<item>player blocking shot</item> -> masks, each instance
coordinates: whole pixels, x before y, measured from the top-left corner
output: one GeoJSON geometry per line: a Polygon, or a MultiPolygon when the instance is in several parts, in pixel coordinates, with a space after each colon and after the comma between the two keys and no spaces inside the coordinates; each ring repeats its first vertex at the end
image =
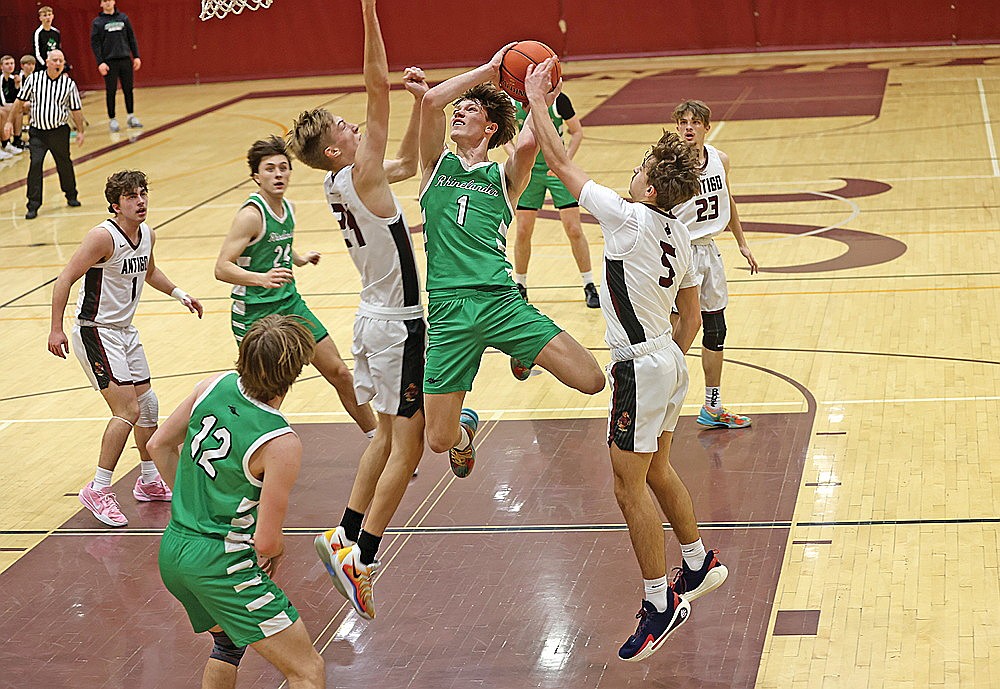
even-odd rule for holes
{"type": "Polygon", "coordinates": [[[355,392],[360,403],[369,401],[379,416],[375,438],[361,459],[341,525],[315,537],[316,548],[338,591],[349,599],[358,614],[368,620],[376,616],[372,576],[380,564],[377,558],[383,532],[394,514],[423,453],[423,381],[426,329],[420,293],[420,279],[409,229],[400,204],[388,185],[416,174],[420,102],[428,88],[422,71],[412,66],[405,71],[402,84],[415,100],[396,158],[386,159],[390,107],[388,65],[374,0],[361,2],[365,32],[364,75],[367,98],[367,111],[363,137],[359,127],[321,108],[301,113],[288,133],[289,149],[308,166],[327,171],[324,186],[327,203],[338,220],[350,256],[360,275],[362,288],[355,322],[353,345],[355,392]]]}
{"type": "Polygon", "coordinates": [[[231,322],[234,335],[238,344],[247,330],[258,318],[274,313],[302,316],[317,342],[312,364],[334,388],[346,411],[369,438],[374,437],[375,419],[370,407],[356,402],[351,374],[326,328],[312,312],[297,290],[292,268],[319,263],[321,255],[313,250],[301,256],[293,248],[295,221],[293,205],[284,197],[291,180],[291,162],[283,140],[275,136],[253,142],[246,156],[251,175],[258,188],[239,209],[217,257],[215,275],[218,280],[234,285],[231,291],[233,301],[231,322]]]}
{"type": "Polygon", "coordinates": [[[484,65],[434,86],[424,97],[421,111],[420,156],[423,172],[420,197],[426,239],[428,308],[428,347],[424,381],[425,408],[428,444],[434,452],[448,452],[453,473],[462,478],[471,472],[475,459],[474,436],[478,428],[478,414],[462,406],[477,374],[485,348],[493,347],[511,356],[512,373],[524,381],[535,363],[550,372],[563,384],[587,394],[595,394],[604,388],[604,378],[594,356],[572,337],[521,297],[512,278],[513,269],[506,257],[507,232],[514,217],[513,205],[528,183],[538,148],[530,127],[524,127],[506,164],[490,161],[488,151],[509,142],[516,133],[516,112],[509,98],[490,83],[498,80],[503,55],[512,44],[501,49],[484,65]],[[445,146],[446,133],[455,145],[454,153],[445,146]],[[444,110],[450,104],[455,106],[449,123],[444,110]]]}
{"type": "Polygon", "coordinates": [[[72,285],[82,277],[71,338],[74,350],[92,386],[103,395],[112,415],[104,431],[95,478],[80,491],[79,500],[100,522],[113,527],[125,526],[128,522],[111,487],[113,474],[131,432],[140,455],[141,472],[133,488],[133,497],[140,502],[171,501],[171,491],[160,477],[146,447],[158,424],[158,401],[150,383],[150,372],[138,331],[132,323],[145,283],[179,301],[186,309],[202,318],[202,303],[176,286],[156,265],[153,256],[156,235],[146,222],[148,210],[148,181],[143,171],[123,170],[108,177],[104,195],[114,216],[90,230],[55,282],[52,295],[51,326],[47,347],[52,354],[66,359],[70,343],[63,329],[62,321],[72,285]]]}
{"type": "Polygon", "coordinates": [[[301,464],[302,444],[279,409],[289,389],[314,354],[315,338],[299,316],[269,315],[255,321],[241,341],[235,370],[200,381],[151,439],[148,447],[164,479],[175,490],[170,519],[161,539],[158,567],[165,586],[183,605],[195,633],[210,632],[214,643],[203,674],[202,689],[235,689],[239,665],[248,645],[283,673],[291,689],[320,689],[325,686],[324,662],[314,648],[297,610],[272,579],[284,557],[283,524],[301,464]]]}
{"type": "Polygon", "coordinates": [[[721,586],[729,574],[714,550],[707,552],[700,538],[690,493],[669,462],[670,444],[689,384],[684,357],[700,326],[699,292],[691,272],[692,252],[688,228],[671,215],[670,209],[693,196],[698,191],[697,158],[675,134],[664,134],[635,170],[629,185],[630,202],[595,182],[570,159],[544,108],[551,83],[552,60],[548,60],[529,70],[525,81],[532,125],[549,166],[598,221],[605,241],[605,274],[601,286],[601,308],[607,323],[606,339],[612,358],[607,375],[613,391],[609,411],[608,440],[616,498],[624,518],[645,585],[637,629],[618,650],[621,660],[640,661],[655,652],[690,615],[690,602],[721,586]],[[650,490],[681,544],[682,564],[668,585],[663,526],[650,490]],[[676,327],[671,326],[670,313],[675,303],[679,314],[676,327]]]}

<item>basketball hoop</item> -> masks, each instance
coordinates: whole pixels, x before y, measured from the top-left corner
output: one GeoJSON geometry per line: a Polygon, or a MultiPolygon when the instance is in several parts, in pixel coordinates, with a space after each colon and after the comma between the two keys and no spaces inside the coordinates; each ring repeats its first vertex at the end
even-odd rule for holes
{"type": "Polygon", "coordinates": [[[273,0],[201,0],[201,4],[202,8],[200,18],[203,21],[213,18],[222,18],[229,14],[239,14],[245,9],[253,11],[263,8],[269,8],[273,0]]]}

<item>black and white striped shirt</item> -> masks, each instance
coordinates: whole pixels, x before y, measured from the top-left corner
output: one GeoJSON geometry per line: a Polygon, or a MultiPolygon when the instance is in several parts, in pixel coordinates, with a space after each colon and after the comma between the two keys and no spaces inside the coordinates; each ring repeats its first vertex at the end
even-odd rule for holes
{"type": "Polygon", "coordinates": [[[80,110],[82,106],[77,84],[64,72],[54,79],[50,78],[47,71],[43,69],[28,76],[24,81],[17,97],[23,101],[33,101],[31,113],[31,126],[39,129],[50,130],[67,124],[71,111],[80,110]]]}

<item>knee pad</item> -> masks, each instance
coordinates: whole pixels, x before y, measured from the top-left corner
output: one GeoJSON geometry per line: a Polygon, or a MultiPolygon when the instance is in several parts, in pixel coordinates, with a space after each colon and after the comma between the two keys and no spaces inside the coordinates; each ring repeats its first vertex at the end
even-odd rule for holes
{"type": "Polygon", "coordinates": [[[211,632],[214,640],[214,647],[209,657],[232,665],[238,667],[246,650],[246,646],[241,647],[237,647],[224,632],[215,632],[211,632]]]}
{"type": "Polygon", "coordinates": [[[139,414],[136,426],[143,427],[154,427],[158,425],[158,399],[153,390],[149,389],[137,398],[139,409],[139,414]]]}
{"type": "Polygon", "coordinates": [[[726,327],[724,315],[724,310],[713,312],[702,312],[702,317],[703,339],[702,343],[705,348],[712,351],[723,351],[726,332],[726,327]]]}

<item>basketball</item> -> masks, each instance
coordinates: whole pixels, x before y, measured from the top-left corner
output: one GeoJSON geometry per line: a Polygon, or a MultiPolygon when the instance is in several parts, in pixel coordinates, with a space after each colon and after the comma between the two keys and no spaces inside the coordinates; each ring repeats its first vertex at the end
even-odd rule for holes
{"type": "Polygon", "coordinates": [[[504,54],[500,71],[500,88],[520,103],[527,103],[524,84],[528,66],[532,64],[536,65],[551,57],[556,59],[556,63],[552,73],[552,88],[557,85],[561,76],[561,67],[554,51],[546,45],[538,41],[529,40],[519,42],[513,46],[504,54]]]}

